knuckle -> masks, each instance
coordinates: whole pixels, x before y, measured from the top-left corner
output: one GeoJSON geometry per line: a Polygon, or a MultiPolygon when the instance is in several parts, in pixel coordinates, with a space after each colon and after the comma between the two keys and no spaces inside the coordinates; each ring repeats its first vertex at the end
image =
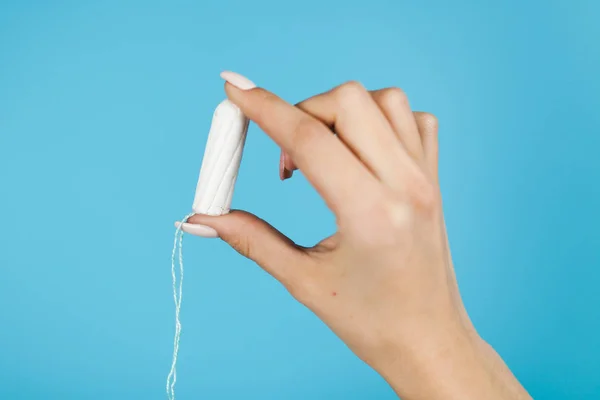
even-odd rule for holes
{"type": "Polygon", "coordinates": [[[322,134],[323,126],[318,122],[309,117],[303,117],[297,122],[292,134],[292,142],[294,147],[298,152],[302,152],[305,149],[310,146],[313,141],[320,135],[322,134]]]}
{"type": "Polygon", "coordinates": [[[252,247],[249,240],[245,237],[241,235],[234,237],[230,239],[229,243],[233,249],[242,255],[252,260],[252,247]]]}
{"type": "Polygon", "coordinates": [[[370,202],[370,206],[365,206],[351,221],[348,225],[345,230],[350,231],[354,239],[363,246],[370,248],[376,248],[396,245],[400,235],[412,226],[412,220],[413,216],[411,207],[405,202],[397,201],[390,196],[382,196],[378,201],[370,202]]]}
{"type": "Polygon", "coordinates": [[[438,125],[438,121],[437,117],[433,114],[432,113],[424,112],[422,115],[425,123],[433,127],[437,127],[438,125]]]}
{"type": "Polygon", "coordinates": [[[365,97],[368,93],[366,89],[360,82],[356,81],[349,81],[339,86],[336,90],[336,94],[340,102],[352,102],[352,103],[365,97]]]}
{"type": "Polygon", "coordinates": [[[404,230],[412,224],[412,214],[410,209],[405,203],[396,201],[392,201],[385,204],[387,205],[383,208],[384,212],[384,217],[387,223],[386,226],[395,232],[399,231],[404,230]]]}
{"type": "Polygon", "coordinates": [[[423,128],[425,133],[429,135],[436,135],[438,130],[439,123],[437,117],[433,114],[425,112],[416,112],[416,118],[419,126],[423,128]]]}
{"type": "Polygon", "coordinates": [[[382,91],[380,95],[380,101],[385,107],[396,108],[401,106],[405,106],[409,104],[408,98],[406,94],[402,89],[395,87],[389,88],[382,91]]]}
{"type": "Polygon", "coordinates": [[[368,248],[386,248],[395,247],[406,238],[406,233],[409,232],[413,222],[413,214],[411,208],[407,205],[400,202],[391,201],[380,205],[378,208],[371,213],[369,226],[358,231],[362,245],[368,248]]]}
{"type": "Polygon", "coordinates": [[[440,199],[439,192],[435,189],[433,185],[427,185],[421,192],[420,201],[419,203],[422,209],[428,211],[433,211],[437,210],[437,209],[440,204],[440,199]]]}
{"type": "Polygon", "coordinates": [[[249,219],[246,218],[236,229],[223,236],[223,239],[235,250],[240,254],[252,260],[255,260],[254,243],[252,239],[253,235],[253,229],[249,219]]]}
{"type": "Polygon", "coordinates": [[[429,213],[435,211],[440,206],[441,200],[440,194],[435,185],[430,182],[425,175],[421,174],[416,176],[407,187],[408,195],[413,206],[419,211],[429,213]]]}

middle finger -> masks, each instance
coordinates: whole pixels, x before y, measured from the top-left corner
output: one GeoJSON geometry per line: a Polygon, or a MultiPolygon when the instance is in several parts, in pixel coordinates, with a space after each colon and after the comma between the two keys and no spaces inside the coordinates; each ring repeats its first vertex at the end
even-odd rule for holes
{"type": "Polygon", "coordinates": [[[333,89],[329,92],[315,96],[297,104],[297,107],[320,120],[331,128],[356,155],[373,174],[387,186],[397,188],[402,182],[402,173],[412,161],[395,134],[386,117],[368,92],[359,83],[351,82],[333,89]]]}

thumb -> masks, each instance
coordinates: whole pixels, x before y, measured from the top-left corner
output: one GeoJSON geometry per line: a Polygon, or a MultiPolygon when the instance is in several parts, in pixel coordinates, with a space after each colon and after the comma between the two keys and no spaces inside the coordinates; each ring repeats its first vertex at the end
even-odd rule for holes
{"type": "Polygon", "coordinates": [[[195,214],[184,223],[181,229],[194,235],[196,228],[213,228],[219,237],[244,256],[254,261],[270,274],[283,283],[290,280],[293,275],[297,273],[303,258],[308,255],[291,240],[265,221],[250,213],[236,210],[222,216],[212,216],[200,214],[195,214]]]}

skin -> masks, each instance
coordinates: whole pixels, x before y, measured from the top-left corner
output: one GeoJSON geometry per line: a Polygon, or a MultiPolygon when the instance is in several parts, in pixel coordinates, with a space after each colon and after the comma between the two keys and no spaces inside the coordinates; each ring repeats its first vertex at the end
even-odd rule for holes
{"type": "Polygon", "coordinates": [[[188,222],[213,227],[220,237],[240,253],[253,260],[284,285],[293,297],[310,309],[332,329],[356,355],[381,374],[402,399],[531,399],[495,351],[478,335],[465,310],[457,285],[444,222],[438,178],[438,122],[431,114],[411,111],[406,95],[397,87],[368,92],[359,82],[349,82],[293,106],[263,88],[242,90],[228,83],[224,87],[229,98],[282,148],[280,175],[289,179],[294,169],[299,168],[336,216],[337,232],[310,248],[300,246],[254,215],[239,210],[217,217],[195,215],[188,222]]]}

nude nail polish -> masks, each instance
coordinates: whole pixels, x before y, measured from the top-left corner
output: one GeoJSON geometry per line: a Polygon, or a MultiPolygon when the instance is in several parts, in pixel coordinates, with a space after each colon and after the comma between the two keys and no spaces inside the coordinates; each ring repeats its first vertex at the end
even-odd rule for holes
{"type": "Polygon", "coordinates": [[[217,238],[218,234],[215,229],[204,225],[187,223],[182,224],[178,221],[179,222],[175,222],[175,227],[179,228],[181,225],[181,230],[186,233],[188,233],[197,236],[208,238],[217,238]]]}
{"type": "Polygon", "coordinates": [[[232,85],[242,90],[249,90],[257,87],[255,84],[247,78],[237,73],[230,71],[223,71],[220,75],[223,79],[232,85]]]}

